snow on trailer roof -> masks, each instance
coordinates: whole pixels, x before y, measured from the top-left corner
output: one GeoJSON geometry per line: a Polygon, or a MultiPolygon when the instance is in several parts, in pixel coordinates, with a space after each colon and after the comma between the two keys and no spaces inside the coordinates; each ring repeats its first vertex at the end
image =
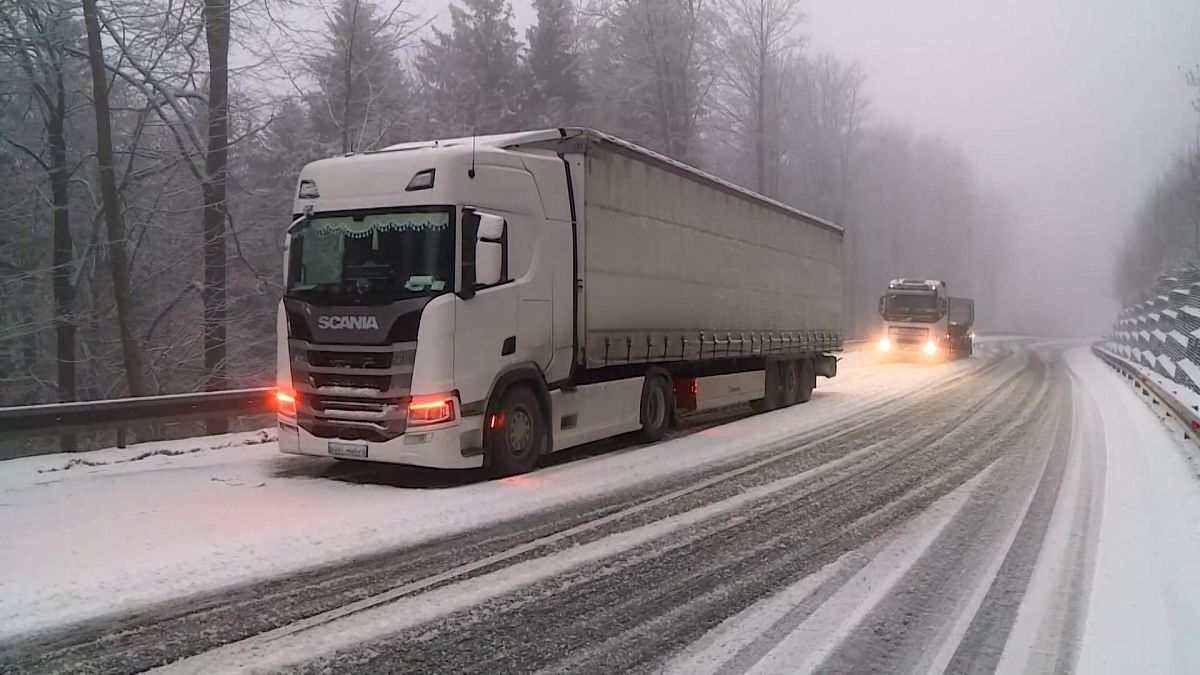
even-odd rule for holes
{"type": "Polygon", "coordinates": [[[1184,334],[1177,330],[1172,330],[1168,335],[1169,338],[1178,344],[1185,347],[1187,346],[1188,342],[1187,338],[1184,334]]]}
{"type": "Polygon", "coordinates": [[[491,147],[501,149],[527,148],[556,150],[560,152],[579,152],[594,144],[605,145],[654,163],[678,173],[690,176],[720,189],[747,197],[844,235],[844,228],[830,221],[756,192],[644,147],[597,130],[584,127],[565,127],[560,128],[404,143],[390,146],[374,152],[392,152],[426,148],[460,146],[491,147]]]}
{"type": "Polygon", "coordinates": [[[1189,305],[1184,305],[1179,308],[1179,310],[1195,318],[1200,318],[1200,309],[1189,305]]]}

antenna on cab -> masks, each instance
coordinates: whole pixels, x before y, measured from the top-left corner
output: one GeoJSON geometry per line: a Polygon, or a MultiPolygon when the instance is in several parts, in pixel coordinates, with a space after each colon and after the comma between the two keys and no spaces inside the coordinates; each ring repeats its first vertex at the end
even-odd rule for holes
{"type": "Polygon", "coordinates": [[[468,178],[473,180],[476,174],[475,165],[476,141],[476,130],[473,126],[472,133],[472,144],[471,165],[468,171],[468,178]]]}

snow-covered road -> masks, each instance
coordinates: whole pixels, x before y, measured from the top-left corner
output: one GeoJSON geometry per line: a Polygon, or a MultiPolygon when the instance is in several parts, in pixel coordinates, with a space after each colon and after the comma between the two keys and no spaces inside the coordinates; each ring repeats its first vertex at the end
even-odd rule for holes
{"type": "Polygon", "coordinates": [[[858,353],[804,406],[705,428],[653,446],[593,445],[529,476],[478,483],[457,475],[279,456],[272,442],[254,434],[91,453],[83,465],[61,455],[0,463],[0,503],[6,544],[0,553],[0,670],[139,670],[162,664],[185,672],[224,672],[254,665],[308,671],[543,671],[804,672],[1008,671],[1179,672],[1200,668],[1200,652],[1190,639],[1200,628],[1200,485],[1181,439],[1082,346],[1027,339],[987,343],[971,361],[935,366],[877,364],[858,353]]]}

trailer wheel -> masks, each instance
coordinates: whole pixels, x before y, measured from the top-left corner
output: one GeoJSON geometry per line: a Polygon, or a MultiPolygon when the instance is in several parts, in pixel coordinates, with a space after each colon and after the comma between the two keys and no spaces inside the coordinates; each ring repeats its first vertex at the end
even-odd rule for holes
{"type": "Polygon", "coordinates": [[[669,376],[662,372],[652,372],[646,376],[641,397],[640,416],[642,427],[638,435],[642,441],[652,443],[661,440],[669,430],[674,414],[674,392],[669,376]]]}
{"type": "Polygon", "coordinates": [[[753,412],[762,413],[774,410],[784,405],[784,398],[782,382],[783,377],[783,362],[768,361],[765,366],[764,398],[751,401],[750,405],[753,412]]]}
{"type": "Polygon", "coordinates": [[[782,407],[789,407],[796,404],[800,401],[802,385],[800,369],[796,360],[790,360],[781,363],[780,368],[782,399],[782,407]]]}
{"type": "Polygon", "coordinates": [[[799,403],[805,403],[811,400],[816,384],[816,377],[815,364],[811,358],[806,358],[799,361],[799,391],[797,401],[799,403]]]}
{"type": "Polygon", "coordinates": [[[545,449],[547,434],[541,405],[532,391],[526,385],[516,385],[509,388],[504,394],[499,405],[485,419],[485,454],[488,472],[493,478],[525,473],[533,470],[545,449]]]}

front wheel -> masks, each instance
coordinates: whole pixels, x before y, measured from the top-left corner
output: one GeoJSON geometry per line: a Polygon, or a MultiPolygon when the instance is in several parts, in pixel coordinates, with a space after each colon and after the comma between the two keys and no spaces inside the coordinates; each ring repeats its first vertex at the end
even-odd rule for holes
{"type": "Polygon", "coordinates": [[[532,391],[527,386],[517,385],[506,391],[499,405],[486,417],[485,442],[485,454],[488,464],[488,472],[496,477],[526,473],[534,469],[545,448],[547,436],[541,405],[532,391]]]}

